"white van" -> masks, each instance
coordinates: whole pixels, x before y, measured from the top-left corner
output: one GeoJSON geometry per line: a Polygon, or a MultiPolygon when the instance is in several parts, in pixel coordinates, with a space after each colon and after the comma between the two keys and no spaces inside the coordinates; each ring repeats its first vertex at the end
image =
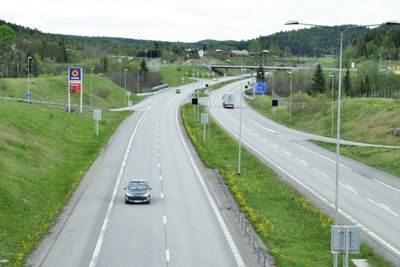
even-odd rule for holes
{"type": "Polygon", "coordinates": [[[230,92],[226,92],[226,94],[225,92],[222,98],[223,98],[223,107],[226,108],[234,108],[235,96],[234,98],[235,94],[230,92]]]}

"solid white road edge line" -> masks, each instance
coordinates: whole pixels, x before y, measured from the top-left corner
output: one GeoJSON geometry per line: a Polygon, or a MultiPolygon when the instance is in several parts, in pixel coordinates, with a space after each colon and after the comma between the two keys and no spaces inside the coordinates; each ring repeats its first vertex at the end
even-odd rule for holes
{"type": "Polygon", "coordinates": [[[176,123],[181,140],[185,150],[192,165],[200,182],[215,215],[223,231],[225,237],[228,243],[236,261],[237,265],[241,267],[245,265],[241,256],[235,244],[227,226],[226,225],[219,210],[216,205],[204,181],[204,179],[197,166],[189,150],[182,134],[182,130],[178,121],[179,105],[176,110],[176,123]]]}
{"type": "Polygon", "coordinates": [[[111,200],[110,200],[105,218],[97,241],[96,246],[94,251],[90,262],[89,267],[95,267],[97,263],[101,250],[103,244],[106,231],[108,227],[111,212],[115,203],[116,196],[121,182],[122,176],[124,172],[128,156],[130,152],[131,147],[138,128],[144,116],[147,112],[152,106],[151,104],[147,109],[141,116],[130,138],[125,154],[114,189],[111,200]]]}
{"type": "MultiPolygon", "coordinates": [[[[242,143],[246,145],[272,165],[284,173],[290,178],[303,187],[316,197],[329,206],[333,209],[336,207],[331,203],[326,199],[309,187],[303,183],[294,176],[282,168],[276,163],[263,154],[251,145],[242,139],[242,143]]],[[[400,250],[396,248],[385,240],[350,216],[350,215],[340,209],[339,208],[339,213],[341,214],[355,224],[360,226],[362,230],[366,233],[373,239],[379,242],[389,250],[400,257],[400,250]]],[[[233,135],[234,137],[238,139],[238,135],[231,130],[215,115],[211,108],[210,112],[214,119],[218,121],[220,125],[233,135]]]]}

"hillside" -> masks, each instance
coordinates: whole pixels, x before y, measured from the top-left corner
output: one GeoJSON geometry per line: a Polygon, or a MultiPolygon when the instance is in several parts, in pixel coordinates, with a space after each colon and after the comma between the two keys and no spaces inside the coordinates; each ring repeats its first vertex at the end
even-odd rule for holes
{"type": "MultiPolygon", "coordinates": [[[[81,178],[118,126],[131,112],[107,113],[108,108],[124,106],[124,89],[112,84],[108,79],[95,75],[93,79],[93,104],[104,108],[98,137],[96,135],[92,111],[84,110],[83,114],[65,112],[65,108],[0,100],[0,234],[0,260],[12,266],[22,266],[27,255],[33,250],[60,212],[79,183],[81,178]]],[[[33,93],[34,99],[54,101],[66,103],[66,77],[42,77],[33,79],[31,89],[33,93]]],[[[0,96],[20,97],[26,92],[27,79],[0,79],[0,96]]],[[[89,90],[86,90],[84,100],[85,105],[90,104],[89,90]]],[[[85,78],[85,85],[87,89],[90,79],[85,78]]],[[[135,96],[135,101],[141,100],[135,96]]],[[[77,98],[73,100],[77,103],[77,98]]]]}
{"type": "MultiPolygon", "coordinates": [[[[67,104],[67,75],[63,76],[30,78],[30,90],[32,93],[34,100],[49,101],[67,104]]],[[[105,109],[124,106],[125,98],[125,94],[124,89],[114,84],[110,80],[99,75],[93,75],[92,80],[92,102],[93,106],[105,109]]],[[[27,91],[28,81],[26,78],[16,79],[8,78],[10,79],[0,79],[0,96],[5,96],[19,98],[23,98],[27,91]]],[[[83,104],[90,107],[90,74],[88,74],[83,76],[84,85],[83,104]]],[[[72,104],[79,104],[79,95],[72,95],[72,104]]],[[[132,93],[131,98],[134,103],[142,99],[133,94],[132,93]]]]}

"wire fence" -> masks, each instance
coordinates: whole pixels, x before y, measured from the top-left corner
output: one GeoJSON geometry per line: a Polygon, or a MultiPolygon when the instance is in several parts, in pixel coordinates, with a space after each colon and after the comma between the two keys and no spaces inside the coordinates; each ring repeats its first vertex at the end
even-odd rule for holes
{"type": "Polygon", "coordinates": [[[236,219],[238,224],[239,224],[240,228],[252,249],[252,253],[257,257],[257,263],[264,267],[269,267],[269,260],[268,262],[269,256],[266,247],[261,243],[257,240],[260,240],[253,228],[251,224],[246,217],[246,215],[240,211],[240,209],[234,197],[230,191],[228,187],[217,170],[215,170],[218,182],[222,189],[224,194],[228,201],[236,219]]]}

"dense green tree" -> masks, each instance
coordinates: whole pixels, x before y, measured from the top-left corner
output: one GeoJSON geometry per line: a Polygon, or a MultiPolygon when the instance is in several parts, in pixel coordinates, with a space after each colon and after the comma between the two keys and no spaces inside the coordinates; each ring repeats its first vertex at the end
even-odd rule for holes
{"type": "Polygon", "coordinates": [[[364,82],[364,90],[366,94],[367,97],[370,97],[371,95],[371,85],[370,80],[368,74],[366,74],[364,82]]]}
{"type": "Polygon", "coordinates": [[[312,79],[311,94],[315,94],[322,93],[325,91],[325,77],[322,68],[320,64],[318,64],[315,69],[313,75],[312,79]]]}
{"type": "Polygon", "coordinates": [[[262,46],[260,41],[258,38],[256,39],[251,40],[249,44],[248,49],[251,52],[260,52],[262,50],[262,46]]]}
{"type": "Polygon", "coordinates": [[[257,82],[264,82],[265,80],[265,72],[263,68],[261,66],[260,64],[260,66],[257,70],[257,74],[256,78],[257,82]]]}
{"type": "Polygon", "coordinates": [[[343,81],[345,93],[347,96],[351,96],[351,85],[350,70],[348,69],[347,68],[343,81]]]}
{"type": "Polygon", "coordinates": [[[359,86],[358,91],[360,96],[363,96],[365,91],[364,79],[362,78],[361,77],[359,86]]]}

